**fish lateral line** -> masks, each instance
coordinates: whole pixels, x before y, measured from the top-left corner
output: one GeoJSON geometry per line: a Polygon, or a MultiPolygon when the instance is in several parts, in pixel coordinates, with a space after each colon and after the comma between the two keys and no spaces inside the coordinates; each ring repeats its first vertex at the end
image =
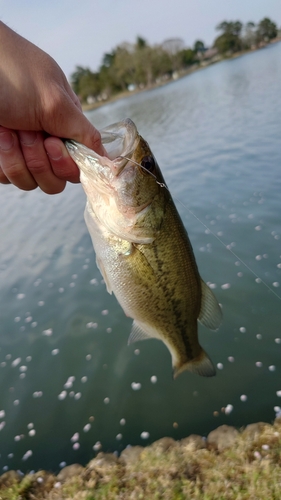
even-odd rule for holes
{"type": "MultiPolygon", "coordinates": [[[[210,232],[224,247],[227,250],[237,259],[241,262],[244,267],[250,271],[265,287],[281,301],[281,297],[257,274],[227,245],[220,238],[187,206],[180,200],[176,196],[172,197],[185,208],[190,214],[210,232]]],[[[170,194],[170,191],[166,184],[158,181],[155,175],[137,162],[127,157],[121,155],[118,157],[126,159],[137,165],[151,175],[159,186],[166,189],[170,194]]]]}

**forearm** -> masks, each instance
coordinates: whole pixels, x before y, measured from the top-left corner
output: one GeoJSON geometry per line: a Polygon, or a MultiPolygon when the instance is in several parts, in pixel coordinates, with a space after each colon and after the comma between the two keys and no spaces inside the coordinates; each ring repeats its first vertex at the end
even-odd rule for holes
{"type": "Polygon", "coordinates": [[[9,128],[28,130],[42,130],[42,126],[40,118],[40,113],[42,114],[40,107],[48,80],[51,82],[57,78],[63,86],[68,84],[61,70],[50,56],[30,42],[16,33],[0,21],[0,124],[9,128]]]}

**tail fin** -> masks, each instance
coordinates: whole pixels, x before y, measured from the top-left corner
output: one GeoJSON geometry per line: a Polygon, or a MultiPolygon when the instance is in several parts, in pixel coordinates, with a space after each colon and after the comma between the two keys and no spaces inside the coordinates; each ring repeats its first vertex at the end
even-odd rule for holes
{"type": "Polygon", "coordinates": [[[173,377],[175,378],[184,371],[186,370],[199,375],[207,377],[211,377],[216,375],[216,370],[212,362],[204,350],[202,349],[200,353],[197,357],[192,360],[178,365],[174,367],[173,377]]]}

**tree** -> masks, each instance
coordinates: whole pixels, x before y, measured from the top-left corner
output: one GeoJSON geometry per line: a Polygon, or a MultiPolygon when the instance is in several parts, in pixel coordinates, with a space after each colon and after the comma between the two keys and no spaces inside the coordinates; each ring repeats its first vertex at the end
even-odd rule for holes
{"type": "Polygon", "coordinates": [[[79,94],[79,90],[80,80],[83,75],[87,74],[88,71],[91,71],[87,68],[84,68],[80,66],[76,66],[74,73],[72,73],[71,78],[71,84],[74,91],[78,96],[79,94]]]}
{"type": "Polygon", "coordinates": [[[189,48],[185,49],[183,49],[179,54],[181,60],[181,64],[183,67],[187,67],[193,64],[194,63],[195,55],[193,50],[189,48]]]}
{"type": "Polygon", "coordinates": [[[135,84],[140,85],[151,86],[155,81],[158,78],[169,73],[171,74],[173,70],[172,66],[171,57],[161,46],[156,46],[152,47],[148,46],[140,50],[136,51],[134,55],[135,67],[135,84]]]}
{"type": "Polygon", "coordinates": [[[245,25],[244,32],[244,34],[242,38],[243,48],[248,49],[255,45],[257,40],[256,27],[255,23],[250,21],[245,25]]]}
{"type": "Polygon", "coordinates": [[[117,87],[120,87],[124,91],[127,89],[128,85],[135,83],[135,63],[134,56],[135,52],[129,44],[123,43],[116,48],[115,53],[114,61],[112,67],[114,77],[114,81],[117,87]]]}
{"type": "Polygon", "coordinates": [[[82,101],[86,101],[89,96],[96,97],[100,93],[101,87],[100,88],[99,73],[94,73],[88,68],[84,68],[78,65],[75,72],[71,76],[71,80],[72,88],[82,101]]]}
{"type": "Polygon", "coordinates": [[[181,57],[180,53],[184,48],[184,41],[180,38],[171,38],[163,41],[161,47],[170,63],[170,69],[168,72],[171,74],[180,70],[181,68],[181,57]]]}
{"type": "Polygon", "coordinates": [[[218,37],[217,37],[214,43],[214,47],[216,47],[220,53],[224,54],[228,52],[236,52],[242,50],[242,42],[240,37],[243,25],[240,21],[230,22],[224,21],[218,25],[216,29],[224,32],[218,37]]]}
{"type": "Polygon", "coordinates": [[[200,52],[206,51],[205,50],[204,42],[200,41],[202,40],[197,40],[194,44],[194,51],[195,53],[200,52]]]}
{"type": "Polygon", "coordinates": [[[108,67],[112,66],[116,53],[114,50],[112,53],[105,53],[103,57],[102,64],[103,66],[108,67]]]}
{"type": "Polygon", "coordinates": [[[231,22],[223,21],[223,22],[219,24],[216,28],[216,30],[221,31],[222,31],[226,34],[230,34],[238,36],[240,36],[243,24],[239,21],[231,22]]]}
{"type": "Polygon", "coordinates": [[[263,18],[258,25],[257,34],[258,41],[267,41],[276,37],[277,35],[277,27],[275,23],[273,22],[268,18],[263,18]]]}
{"type": "Polygon", "coordinates": [[[139,36],[137,36],[136,43],[136,49],[139,49],[140,50],[146,47],[147,47],[147,43],[145,39],[139,36]]]}

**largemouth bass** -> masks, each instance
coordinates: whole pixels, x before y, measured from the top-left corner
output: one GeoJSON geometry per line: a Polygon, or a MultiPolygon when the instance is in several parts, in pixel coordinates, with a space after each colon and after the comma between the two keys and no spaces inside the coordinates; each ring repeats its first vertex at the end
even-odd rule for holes
{"type": "Polygon", "coordinates": [[[128,119],[107,127],[101,131],[102,141],[109,158],[100,156],[86,147],[74,141],[64,141],[69,153],[80,169],[80,179],[87,197],[85,212],[85,220],[95,249],[97,264],[105,281],[108,293],[114,293],[125,313],[134,320],[128,343],[148,338],[155,338],[163,341],[171,353],[174,377],[186,370],[205,376],[215,376],[214,365],[199,343],[197,319],[211,329],[217,329],[221,321],[221,309],[213,293],[200,277],[191,244],[189,239],[158,165],[147,143],[139,134],[134,123],[128,119]]]}

